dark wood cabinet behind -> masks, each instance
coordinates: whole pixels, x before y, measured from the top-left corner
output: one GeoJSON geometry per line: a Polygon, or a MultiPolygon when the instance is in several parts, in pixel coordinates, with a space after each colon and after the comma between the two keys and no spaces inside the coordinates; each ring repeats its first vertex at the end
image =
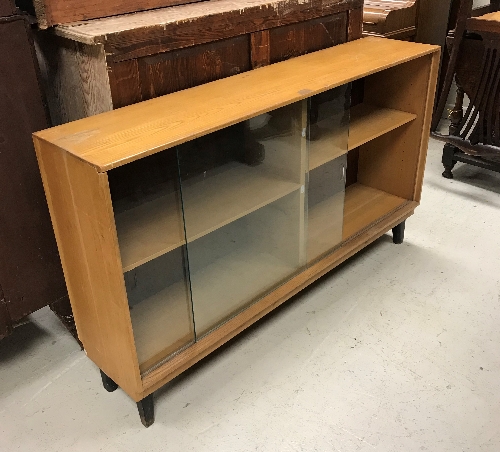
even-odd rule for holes
{"type": "Polygon", "coordinates": [[[14,322],[42,307],[66,296],[66,290],[59,258],[31,137],[32,132],[46,128],[48,124],[35,69],[35,59],[26,23],[22,16],[13,16],[0,22],[0,59],[2,63],[0,74],[0,283],[0,338],[9,333],[14,322]]]}

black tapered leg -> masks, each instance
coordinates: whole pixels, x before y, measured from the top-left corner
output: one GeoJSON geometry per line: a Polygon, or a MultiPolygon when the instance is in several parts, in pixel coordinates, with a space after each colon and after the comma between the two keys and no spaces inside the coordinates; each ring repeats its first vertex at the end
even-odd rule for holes
{"type": "Polygon", "coordinates": [[[112,392],[116,390],[118,386],[112,379],[101,370],[100,370],[102,381],[104,387],[108,392],[112,392]]]}
{"type": "Polygon", "coordinates": [[[445,144],[443,149],[442,162],[445,169],[442,176],[448,179],[453,179],[453,175],[452,170],[456,163],[454,160],[455,147],[449,144],[445,144]]]}
{"type": "Polygon", "coordinates": [[[402,244],[404,239],[405,223],[405,221],[404,221],[392,229],[393,237],[393,243],[396,244],[402,244]]]}
{"type": "Polygon", "coordinates": [[[151,426],[154,422],[155,418],[154,409],[154,403],[153,394],[149,395],[137,403],[137,405],[142,424],[146,427],[151,426]]]}

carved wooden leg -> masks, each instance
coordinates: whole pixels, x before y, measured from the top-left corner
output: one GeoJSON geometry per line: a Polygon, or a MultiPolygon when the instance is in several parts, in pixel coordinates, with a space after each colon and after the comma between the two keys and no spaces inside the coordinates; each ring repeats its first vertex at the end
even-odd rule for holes
{"type": "Polygon", "coordinates": [[[149,395],[137,403],[137,405],[142,424],[146,427],[151,426],[154,422],[155,418],[154,409],[154,403],[153,394],[149,395]]]}
{"type": "Polygon", "coordinates": [[[393,237],[393,243],[396,244],[402,244],[404,239],[405,223],[405,221],[404,221],[392,229],[393,237]]]}
{"type": "Polygon", "coordinates": [[[445,169],[442,176],[448,179],[453,179],[452,169],[453,169],[456,163],[454,160],[455,147],[450,144],[446,144],[443,148],[442,162],[445,169]]]}
{"type": "Polygon", "coordinates": [[[104,387],[108,392],[112,392],[116,390],[119,386],[108,376],[101,370],[100,370],[102,381],[104,387]]]}

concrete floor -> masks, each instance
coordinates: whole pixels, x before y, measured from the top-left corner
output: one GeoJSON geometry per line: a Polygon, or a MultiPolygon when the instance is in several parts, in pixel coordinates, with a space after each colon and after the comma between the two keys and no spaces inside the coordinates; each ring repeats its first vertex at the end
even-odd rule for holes
{"type": "Polygon", "coordinates": [[[406,242],[400,246],[393,245],[389,234],[286,304],[285,306],[157,393],[156,398],[156,423],[149,429],[142,428],[134,403],[122,392],[106,393],[101,385],[98,371],[47,308],[31,316],[31,322],[16,329],[15,334],[0,342],[0,451],[8,451],[296,451],[433,451],[500,451],[500,175],[466,166],[456,166],[454,182],[441,178],[440,145],[431,143],[421,206],[407,222],[406,242]]]}

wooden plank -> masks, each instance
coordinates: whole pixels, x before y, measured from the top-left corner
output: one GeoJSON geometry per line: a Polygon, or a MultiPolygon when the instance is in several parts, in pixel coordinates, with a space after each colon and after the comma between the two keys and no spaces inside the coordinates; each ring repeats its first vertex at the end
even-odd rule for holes
{"type": "Polygon", "coordinates": [[[383,108],[365,103],[352,107],[350,115],[349,131],[348,150],[354,149],[376,138],[416,119],[417,115],[398,110],[383,108]]]}
{"type": "Polygon", "coordinates": [[[361,103],[350,109],[348,148],[343,145],[344,138],[343,133],[336,130],[331,130],[324,134],[317,140],[309,142],[309,170],[312,170],[362,145],[415,119],[416,115],[396,110],[377,107],[372,105],[361,103]]]}
{"type": "Polygon", "coordinates": [[[188,243],[193,241],[203,236],[291,193],[296,190],[300,189],[301,184],[289,180],[281,179],[269,171],[237,163],[232,163],[218,168],[213,176],[208,170],[200,176],[182,183],[184,216],[188,243]]]}
{"type": "Polygon", "coordinates": [[[220,327],[158,368],[143,377],[143,391],[139,398],[147,396],[205,357],[225,343],[253,324],[307,286],[337,266],[410,216],[419,203],[413,202],[407,202],[406,204],[373,223],[370,230],[365,230],[354,236],[341,247],[278,288],[220,327]]]}
{"type": "Polygon", "coordinates": [[[106,174],[99,174],[90,166],[48,143],[43,143],[35,137],[35,146],[60,254],[79,336],[89,357],[132,397],[139,391],[141,383],[124,282],[106,174]]]}
{"type": "Polygon", "coordinates": [[[340,14],[331,15],[313,19],[297,23],[273,28],[269,30],[270,40],[269,55],[271,63],[275,63],[305,54],[341,44],[346,42],[347,17],[346,13],[338,13],[340,14]]]}
{"type": "Polygon", "coordinates": [[[34,0],[35,8],[38,20],[41,28],[47,28],[54,25],[77,21],[128,13],[169,6],[187,3],[194,0],[125,0],[109,0],[105,2],[94,0],[34,0]]]}
{"type": "Polygon", "coordinates": [[[270,63],[270,53],[269,30],[265,30],[261,31],[258,31],[251,34],[250,47],[252,68],[256,68],[266,66],[270,63]]]}
{"type": "Polygon", "coordinates": [[[346,189],[344,210],[343,241],[357,234],[381,218],[393,211],[407,204],[407,200],[389,194],[379,190],[357,183],[350,186],[346,189]]]}
{"type": "Polygon", "coordinates": [[[110,62],[108,70],[109,84],[113,106],[114,109],[137,103],[143,100],[141,89],[138,60],[134,59],[116,63],[110,62]]]}
{"type": "Polygon", "coordinates": [[[138,59],[139,75],[141,91],[141,98],[145,100],[182,90],[244,72],[251,69],[249,50],[249,34],[230,38],[182,49],[145,57],[138,59]]]}
{"type": "Polygon", "coordinates": [[[112,110],[113,106],[109,86],[109,81],[104,46],[100,45],[91,46],[49,35],[45,33],[39,33],[35,35],[38,42],[39,55],[42,78],[46,92],[53,125],[61,124],[112,110]]]}
{"type": "MultiPolygon", "coordinates": [[[[271,110],[303,99],[317,93],[342,85],[351,81],[417,58],[440,51],[439,47],[377,38],[366,38],[323,50],[183,91],[36,133],[40,139],[52,142],[81,159],[90,163],[100,171],[105,171],[193,139],[271,110]]],[[[409,89],[408,96],[412,96],[413,91],[409,89]]],[[[425,91],[420,94],[425,98],[425,91]]]]}
{"type": "Polygon", "coordinates": [[[361,148],[358,169],[358,181],[363,184],[403,198],[418,201],[421,185],[417,178],[423,171],[430,129],[429,116],[432,105],[438,68],[432,55],[427,55],[421,59],[415,60],[366,78],[365,83],[365,102],[384,107],[403,111],[417,115],[416,119],[366,144],[361,148]]]}
{"type": "Polygon", "coordinates": [[[474,17],[467,19],[467,31],[482,33],[494,33],[498,34],[500,31],[500,12],[497,11],[483,15],[478,17],[474,17]]]}
{"type": "MultiPolygon", "coordinates": [[[[201,2],[126,15],[59,26],[54,29],[56,33],[72,40],[89,44],[106,44],[106,50],[113,61],[125,60],[196,45],[240,35],[256,32],[346,11],[352,8],[362,8],[362,0],[307,0],[298,2],[286,0],[220,0],[216,2],[201,2]]],[[[359,22],[361,28],[361,16],[359,22]]]]}
{"type": "Polygon", "coordinates": [[[348,13],[348,23],[347,40],[348,42],[362,38],[363,30],[363,10],[362,6],[355,9],[351,9],[348,13]]]}

